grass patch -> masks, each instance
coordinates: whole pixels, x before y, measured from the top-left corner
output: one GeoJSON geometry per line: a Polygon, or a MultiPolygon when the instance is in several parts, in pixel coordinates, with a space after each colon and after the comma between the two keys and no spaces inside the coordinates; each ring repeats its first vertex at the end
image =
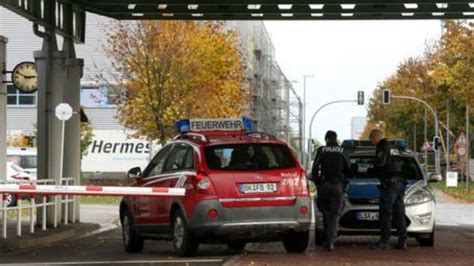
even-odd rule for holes
{"type": "Polygon", "coordinates": [[[458,199],[469,202],[474,203],[474,182],[472,181],[469,182],[469,190],[467,190],[467,183],[465,182],[460,182],[458,183],[458,187],[454,188],[453,187],[447,188],[446,189],[445,181],[440,182],[431,183],[429,184],[432,188],[440,190],[449,195],[457,199],[458,199]]]}
{"type": "MultiPolygon", "coordinates": [[[[17,210],[7,210],[7,215],[8,219],[16,219],[17,217],[17,210]]],[[[26,217],[30,217],[32,210],[30,209],[22,209],[21,213],[21,217],[23,218],[26,217]]],[[[35,213],[33,213],[34,215],[37,213],[33,211],[35,213]]]]}
{"type": "MultiPolygon", "coordinates": [[[[33,209],[29,208],[25,208],[21,210],[21,218],[30,217],[32,211],[33,211],[33,215],[36,215],[36,211],[33,209]]],[[[16,219],[17,217],[17,215],[18,209],[8,209],[7,212],[7,218],[10,219],[16,219]]],[[[31,205],[30,201],[28,200],[22,200],[22,207],[27,207],[31,205]]],[[[1,215],[3,215],[3,209],[1,212],[1,215]]],[[[11,208],[16,208],[14,207],[8,207],[11,208]]]]}
{"type": "Polygon", "coordinates": [[[117,205],[119,204],[122,198],[123,197],[109,197],[87,196],[81,196],[80,202],[82,203],[80,204],[100,204],[117,205]]]}

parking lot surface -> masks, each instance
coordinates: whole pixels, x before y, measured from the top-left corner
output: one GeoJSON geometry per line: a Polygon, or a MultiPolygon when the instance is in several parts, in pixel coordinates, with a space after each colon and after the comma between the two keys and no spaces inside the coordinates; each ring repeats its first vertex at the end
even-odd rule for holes
{"type": "Polygon", "coordinates": [[[436,242],[435,247],[431,248],[427,247],[419,247],[415,240],[410,240],[408,251],[393,250],[383,251],[375,251],[369,249],[369,245],[377,241],[378,237],[361,237],[363,236],[342,237],[338,240],[335,252],[326,252],[322,248],[311,245],[305,254],[285,254],[279,243],[250,246],[247,249],[247,253],[232,261],[232,265],[308,265],[312,264],[323,265],[474,265],[474,227],[449,226],[437,227],[436,236],[436,242]]]}

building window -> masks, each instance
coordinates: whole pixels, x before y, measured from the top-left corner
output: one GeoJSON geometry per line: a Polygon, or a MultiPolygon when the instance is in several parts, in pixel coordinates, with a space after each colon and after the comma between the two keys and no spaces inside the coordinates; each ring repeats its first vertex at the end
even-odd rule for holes
{"type": "Polygon", "coordinates": [[[116,93],[113,88],[109,88],[105,86],[81,86],[81,105],[85,107],[108,107],[115,106],[116,93]]]}
{"type": "Polygon", "coordinates": [[[7,88],[7,105],[12,106],[36,106],[37,102],[37,94],[36,92],[32,93],[26,93],[19,90],[14,86],[12,85],[8,85],[7,88]]]}
{"type": "Polygon", "coordinates": [[[86,107],[101,107],[105,106],[106,102],[106,96],[102,90],[98,87],[92,86],[83,86],[81,89],[81,105],[85,106],[86,107]]]}

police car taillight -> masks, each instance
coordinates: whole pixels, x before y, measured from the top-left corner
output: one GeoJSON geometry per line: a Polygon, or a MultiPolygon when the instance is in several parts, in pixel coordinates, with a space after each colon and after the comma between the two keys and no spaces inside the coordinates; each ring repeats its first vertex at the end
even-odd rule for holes
{"type": "Polygon", "coordinates": [[[204,194],[212,195],[216,195],[214,187],[211,181],[207,175],[203,172],[197,172],[195,182],[195,186],[196,192],[204,194]]]}

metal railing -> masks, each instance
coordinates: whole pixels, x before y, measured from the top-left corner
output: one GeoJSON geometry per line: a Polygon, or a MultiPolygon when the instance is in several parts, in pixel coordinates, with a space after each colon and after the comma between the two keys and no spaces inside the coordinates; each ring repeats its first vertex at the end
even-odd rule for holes
{"type": "MultiPolygon", "coordinates": [[[[41,231],[47,231],[47,220],[48,208],[52,208],[53,222],[53,227],[56,228],[58,224],[58,206],[63,206],[62,217],[62,222],[66,225],[70,222],[74,223],[76,220],[76,196],[66,195],[58,196],[60,195],[50,196],[45,195],[37,196],[31,195],[28,200],[22,201],[22,194],[16,194],[17,203],[16,206],[7,207],[6,194],[0,196],[0,223],[2,227],[2,238],[6,239],[8,230],[9,220],[16,219],[16,236],[22,236],[23,218],[23,213],[29,211],[29,231],[31,234],[35,233],[35,228],[38,224],[37,217],[38,210],[42,212],[41,219],[41,231]],[[9,214],[13,213],[16,218],[10,218],[9,214]],[[24,202],[28,202],[25,206],[24,202]],[[72,208],[68,207],[72,204],[72,208]],[[70,220],[69,217],[73,217],[70,220]]],[[[24,183],[42,185],[56,185],[56,180],[46,179],[31,182],[29,181],[24,183]]],[[[74,178],[62,178],[62,185],[74,185],[74,178]]],[[[13,183],[5,181],[0,181],[0,184],[13,183]]]]}

